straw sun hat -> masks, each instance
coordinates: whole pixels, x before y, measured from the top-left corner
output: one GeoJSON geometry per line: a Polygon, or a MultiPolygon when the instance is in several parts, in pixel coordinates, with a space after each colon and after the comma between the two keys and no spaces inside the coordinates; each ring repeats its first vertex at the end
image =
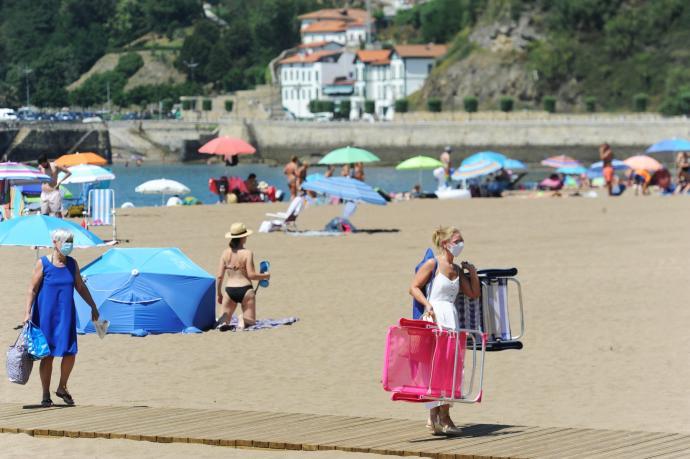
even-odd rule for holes
{"type": "Polygon", "coordinates": [[[240,222],[236,222],[231,225],[230,231],[225,234],[225,238],[228,239],[240,238],[245,237],[250,235],[254,232],[246,228],[245,224],[240,222]]]}

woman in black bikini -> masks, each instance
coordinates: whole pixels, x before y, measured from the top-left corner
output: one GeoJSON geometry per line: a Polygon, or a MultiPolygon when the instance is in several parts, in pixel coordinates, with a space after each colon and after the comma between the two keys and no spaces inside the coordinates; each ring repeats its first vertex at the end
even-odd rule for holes
{"type": "Polygon", "coordinates": [[[218,329],[224,331],[230,328],[230,321],[238,303],[241,304],[242,314],[238,316],[238,329],[253,325],[256,321],[256,311],[255,294],[251,280],[270,280],[270,273],[259,273],[255,270],[252,251],[244,248],[247,238],[252,232],[242,223],[233,223],[229,232],[225,234],[225,239],[230,239],[229,248],[225,249],[221,257],[217,278],[217,300],[222,306],[224,318],[218,329]],[[226,296],[223,295],[223,282],[227,275],[225,290],[226,296]]]}

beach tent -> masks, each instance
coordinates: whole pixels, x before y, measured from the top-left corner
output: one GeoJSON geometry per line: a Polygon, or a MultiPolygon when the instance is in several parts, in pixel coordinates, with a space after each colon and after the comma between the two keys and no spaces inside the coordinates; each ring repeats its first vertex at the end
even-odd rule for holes
{"type": "MultiPolygon", "coordinates": [[[[113,248],[82,269],[81,272],[103,319],[110,321],[109,333],[122,333],[143,336],[149,333],[190,333],[210,329],[213,325],[215,317],[215,278],[189,259],[178,248],[113,248]]],[[[77,329],[78,333],[95,333],[92,321],[90,308],[76,292],[74,296],[78,314],[77,329]]]]}

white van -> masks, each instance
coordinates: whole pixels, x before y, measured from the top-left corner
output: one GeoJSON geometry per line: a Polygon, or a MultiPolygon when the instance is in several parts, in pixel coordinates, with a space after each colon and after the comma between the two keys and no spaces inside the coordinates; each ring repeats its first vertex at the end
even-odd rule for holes
{"type": "Polygon", "coordinates": [[[9,108],[0,108],[0,121],[15,121],[18,119],[16,114],[14,110],[9,108]]]}

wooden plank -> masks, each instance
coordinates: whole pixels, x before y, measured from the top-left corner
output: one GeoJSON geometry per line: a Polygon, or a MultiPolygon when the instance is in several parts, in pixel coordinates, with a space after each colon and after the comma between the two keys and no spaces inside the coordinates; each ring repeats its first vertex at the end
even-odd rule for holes
{"type": "Polygon", "coordinates": [[[621,437],[621,432],[615,431],[588,429],[573,429],[568,437],[553,438],[535,445],[524,447],[518,447],[515,451],[519,451],[519,455],[529,457],[543,457],[554,453],[561,457],[565,456],[566,451],[573,449],[587,449],[593,447],[590,445],[600,445],[605,441],[616,439],[621,437]]]}
{"type": "Polygon", "coordinates": [[[375,430],[390,428],[390,423],[380,419],[358,420],[351,420],[343,419],[341,423],[320,432],[314,432],[304,439],[300,439],[304,449],[312,450],[323,449],[335,449],[334,445],[330,448],[325,448],[326,445],[352,437],[369,433],[375,430]]]}
{"type": "Polygon", "coordinates": [[[545,429],[514,436],[507,438],[497,438],[489,442],[474,446],[471,450],[465,451],[460,451],[454,446],[450,445],[449,449],[442,452],[454,452],[457,454],[466,454],[470,453],[473,455],[490,457],[494,455],[502,456],[506,456],[505,451],[513,451],[515,447],[531,443],[542,441],[550,436],[558,435],[571,429],[564,428],[545,428],[545,429]]]}
{"type": "Polygon", "coordinates": [[[683,435],[676,434],[667,436],[640,443],[629,445],[607,452],[608,457],[615,454],[618,458],[622,456],[633,458],[646,458],[663,448],[666,449],[670,447],[677,446],[683,447],[684,444],[687,444],[687,438],[683,435]]]}
{"type": "Polygon", "coordinates": [[[474,455],[485,455],[490,457],[496,455],[503,457],[534,457],[529,454],[530,450],[535,450],[542,449],[546,443],[553,444],[565,441],[574,437],[580,436],[580,432],[576,429],[561,429],[561,430],[541,435],[527,436],[527,435],[515,437],[509,441],[503,441],[499,440],[485,444],[478,448],[473,448],[470,452],[474,455]]]}
{"type": "Polygon", "coordinates": [[[587,449],[565,451],[562,455],[558,454],[558,458],[589,458],[598,454],[605,454],[606,451],[613,450],[624,446],[656,439],[671,434],[663,434],[652,432],[638,432],[616,431],[620,435],[608,441],[597,444],[589,445],[587,449]]]}

